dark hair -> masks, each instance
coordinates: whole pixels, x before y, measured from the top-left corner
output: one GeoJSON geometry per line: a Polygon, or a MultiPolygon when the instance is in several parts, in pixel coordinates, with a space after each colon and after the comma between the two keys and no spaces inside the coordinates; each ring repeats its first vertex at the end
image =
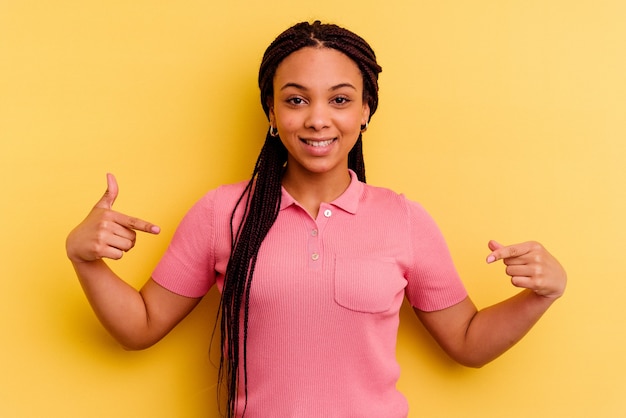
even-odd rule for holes
{"type": "MultiPolygon", "coordinates": [[[[221,356],[219,373],[220,391],[225,385],[228,399],[227,417],[233,417],[235,413],[238,387],[243,388],[247,400],[247,330],[249,314],[249,297],[259,248],[278,215],[281,199],[281,182],[283,170],[287,159],[287,152],[280,140],[271,136],[268,132],[263,146],[254,168],[251,178],[236,205],[231,216],[231,253],[227,268],[220,306],[221,326],[221,346],[224,351],[221,356]],[[243,216],[239,225],[235,227],[235,211],[243,205],[243,216]]],[[[378,75],[382,70],[371,47],[361,37],[339,26],[316,21],[312,24],[305,22],[296,24],[281,34],[269,45],[263,57],[258,78],[262,105],[265,113],[269,118],[269,107],[268,98],[273,96],[273,79],[278,66],[290,54],[305,47],[331,48],[342,52],[357,64],[364,78],[363,100],[368,103],[371,117],[376,111],[378,103],[378,75]]],[[[362,149],[362,139],[360,135],[347,160],[350,168],[355,171],[359,179],[365,183],[365,171],[362,149]]]]}

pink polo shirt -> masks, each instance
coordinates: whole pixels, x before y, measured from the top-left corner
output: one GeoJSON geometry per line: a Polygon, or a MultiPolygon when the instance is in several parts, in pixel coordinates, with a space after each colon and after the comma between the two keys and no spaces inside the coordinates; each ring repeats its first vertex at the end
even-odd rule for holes
{"type": "MultiPolygon", "coordinates": [[[[335,201],[321,204],[317,219],[313,219],[284,189],[279,216],[261,246],[250,297],[250,313],[248,335],[248,394],[246,417],[327,417],[391,418],[408,416],[408,403],[396,387],[400,371],[395,357],[400,308],[405,295],[413,307],[426,311],[440,310],[458,303],[467,296],[438,227],[421,206],[389,190],[364,184],[351,172],[352,180],[348,189],[335,201]]],[[[208,193],[192,207],[180,224],[167,251],[153,273],[156,282],[175,293],[191,297],[202,297],[214,283],[221,290],[230,251],[230,214],[244,187],[244,182],[220,187],[208,193]]]]}

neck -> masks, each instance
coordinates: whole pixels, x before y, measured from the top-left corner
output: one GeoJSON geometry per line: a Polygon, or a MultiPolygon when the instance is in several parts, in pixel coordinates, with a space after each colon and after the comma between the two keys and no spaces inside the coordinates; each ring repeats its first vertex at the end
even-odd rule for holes
{"type": "Polygon", "coordinates": [[[331,202],[340,196],[349,186],[351,179],[350,175],[347,169],[339,173],[325,173],[321,174],[309,173],[296,173],[288,167],[283,177],[282,184],[288,193],[315,219],[319,210],[320,204],[324,202],[331,202]]]}

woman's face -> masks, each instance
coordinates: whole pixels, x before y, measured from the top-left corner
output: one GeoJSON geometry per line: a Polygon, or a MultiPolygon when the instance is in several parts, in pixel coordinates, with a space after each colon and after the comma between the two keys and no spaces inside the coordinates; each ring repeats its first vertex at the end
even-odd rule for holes
{"type": "Polygon", "coordinates": [[[273,80],[274,97],[270,99],[270,123],[277,128],[281,140],[288,152],[287,172],[292,175],[298,172],[305,174],[336,174],[345,176],[348,165],[348,154],[357,141],[361,127],[369,119],[369,107],[363,100],[363,77],[357,65],[343,53],[334,49],[306,47],[293,53],[283,60],[278,67],[273,80]]]}

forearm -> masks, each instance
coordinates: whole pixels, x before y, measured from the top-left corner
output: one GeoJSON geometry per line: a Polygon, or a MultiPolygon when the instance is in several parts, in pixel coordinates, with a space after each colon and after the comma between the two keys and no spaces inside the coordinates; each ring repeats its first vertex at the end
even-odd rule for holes
{"type": "Polygon", "coordinates": [[[488,264],[501,259],[506,266],[506,272],[514,285],[526,289],[504,301],[479,311],[469,297],[454,305],[438,311],[426,312],[416,308],[415,312],[425,326],[445,351],[454,359],[460,363],[472,367],[480,367],[499,356],[518,342],[542,316],[555,300],[562,296],[566,286],[567,276],[565,271],[555,258],[538,243],[530,242],[505,247],[491,240],[489,246],[492,252],[487,259],[488,264]]]}
{"type": "Polygon", "coordinates": [[[462,363],[474,367],[479,367],[498,357],[518,342],[536,323],[556,299],[538,295],[531,290],[526,289],[513,297],[497,304],[478,311],[472,318],[467,327],[464,343],[462,363]]]}
{"type": "Polygon", "coordinates": [[[150,337],[149,320],[146,305],[141,293],[118,277],[102,260],[81,263],[76,261],[72,263],[83,289],[92,308],[100,321],[107,330],[120,344],[129,349],[141,349],[152,345],[154,337],[150,337]]]}
{"type": "Polygon", "coordinates": [[[188,298],[173,293],[149,279],[140,292],[119,278],[102,259],[118,259],[135,246],[136,230],[158,235],[160,227],[145,221],[116,212],[111,209],[118,193],[118,187],[114,176],[110,174],[107,177],[107,190],[85,219],[71,231],[66,240],[67,255],[73,265],[85,293],[95,313],[106,329],[127,349],[143,349],[155,343],[165,335],[196,306],[201,298],[188,298]]]}

